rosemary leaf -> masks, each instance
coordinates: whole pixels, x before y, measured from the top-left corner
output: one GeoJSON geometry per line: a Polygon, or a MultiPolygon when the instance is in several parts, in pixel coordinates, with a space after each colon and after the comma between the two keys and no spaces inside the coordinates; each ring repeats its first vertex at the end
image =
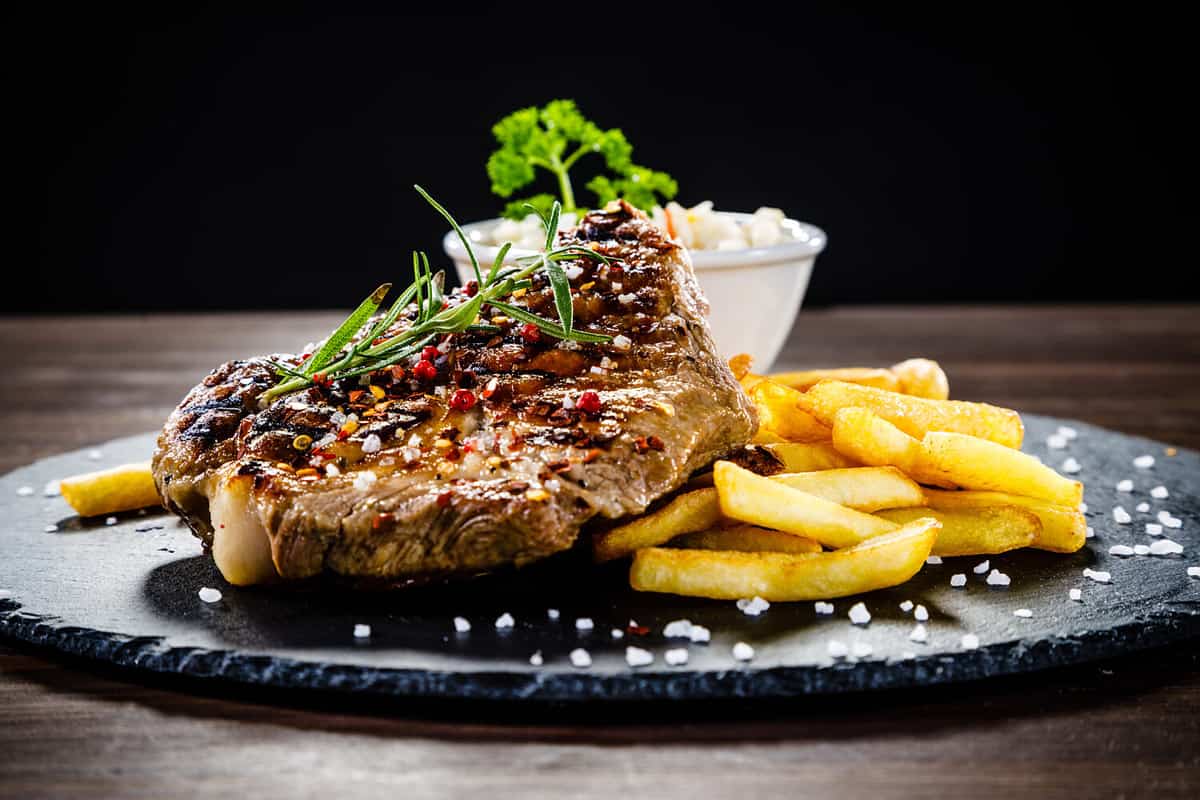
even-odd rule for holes
{"type": "Polygon", "coordinates": [[[303,372],[307,377],[318,372],[332,360],[377,311],[391,288],[391,283],[385,283],[378,287],[330,336],[316,354],[303,365],[303,372]]]}

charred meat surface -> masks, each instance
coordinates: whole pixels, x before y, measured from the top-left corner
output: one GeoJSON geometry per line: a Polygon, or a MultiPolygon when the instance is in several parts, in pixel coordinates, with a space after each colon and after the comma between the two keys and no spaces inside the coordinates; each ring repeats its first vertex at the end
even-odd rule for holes
{"type": "MultiPolygon", "coordinates": [[[[181,516],[213,552],[221,571],[234,583],[303,578],[324,572],[389,581],[428,576],[475,573],[511,563],[519,565],[568,549],[588,518],[632,515],[685,482],[690,474],[747,443],[755,427],[754,411],[716,351],[705,320],[707,308],[685,251],[632,207],[619,203],[585,216],[578,227],[559,236],[610,257],[612,264],[584,257],[565,264],[571,283],[576,327],[614,337],[602,344],[561,341],[485,307],[482,317],[491,330],[450,335],[403,365],[279,397],[263,407],[259,397],[279,380],[266,358],[224,363],[190,391],[163,427],[153,461],[155,479],[166,506],[181,516]]],[[[536,273],[533,285],[510,301],[551,317],[554,299],[544,276],[536,273]]],[[[466,300],[470,287],[448,295],[450,305],[466,300]]],[[[412,313],[400,315],[395,331],[411,323],[412,313]]],[[[304,355],[280,357],[298,364],[304,355]]]]}

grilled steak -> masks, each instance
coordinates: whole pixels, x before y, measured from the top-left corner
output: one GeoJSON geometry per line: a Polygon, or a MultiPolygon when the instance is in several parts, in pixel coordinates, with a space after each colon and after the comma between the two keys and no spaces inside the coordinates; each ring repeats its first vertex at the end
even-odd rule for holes
{"type": "MultiPolygon", "coordinates": [[[[154,454],[153,471],[162,499],[211,549],[224,575],[237,584],[328,573],[398,582],[420,577],[475,573],[511,563],[521,565],[571,547],[584,523],[596,515],[614,518],[643,511],[652,501],[682,484],[692,472],[747,443],[756,425],[753,410],[715,350],[705,319],[707,306],[692,273],[687,253],[632,207],[620,202],[586,216],[559,240],[581,244],[616,260],[611,266],[587,257],[566,264],[573,291],[576,327],[615,337],[602,345],[560,341],[489,313],[501,331],[447,335],[433,360],[436,376],[407,364],[369,375],[285,395],[262,407],[260,396],[278,380],[266,358],[225,363],[192,389],[167,421],[154,454]]],[[[519,302],[541,315],[554,317],[552,292],[540,272],[519,302]]],[[[467,298],[470,287],[447,296],[452,305],[467,298]]],[[[410,325],[415,311],[401,315],[394,330],[410,325]]]]}

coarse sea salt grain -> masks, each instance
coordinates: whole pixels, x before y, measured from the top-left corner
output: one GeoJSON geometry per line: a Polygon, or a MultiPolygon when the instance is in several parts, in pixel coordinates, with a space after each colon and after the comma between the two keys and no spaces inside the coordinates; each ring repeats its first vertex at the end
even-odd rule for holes
{"type": "Polygon", "coordinates": [[[990,560],[984,560],[973,567],[973,572],[976,574],[983,574],[987,573],[990,568],[990,560]]]}
{"type": "Polygon", "coordinates": [[[1082,602],[1082,590],[1078,588],[1073,588],[1069,590],[1069,596],[1070,600],[1078,602],[1082,602]]]}
{"type": "Polygon", "coordinates": [[[1130,556],[1134,555],[1135,550],[1131,547],[1126,545],[1115,545],[1109,548],[1109,554],[1116,556],[1130,556]]]}
{"type": "Polygon", "coordinates": [[[1148,513],[1150,510],[1150,506],[1148,502],[1143,502],[1136,505],[1135,510],[1139,513],[1148,513]]]}
{"type": "Polygon", "coordinates": [[[863,602],[858,602],[851,607],[848,614],[850,620],[853,624],[860,625],[864,625],[869,623],[871,619],[871,614],[863,602]]]}
{"type": "Polygon", "coordinates": [[[1080,501],[1078,508],[1080,512],[1086,514],[1088,511],[1088,503],[1080,501]]]}
{"type": "Polygon", "coordinates": [[[496,629],[509,629],[513,627],[515,623],[513,616],[509,612],[505,612],[496,619],[494,625],[496,629]]]}
{"type": "Polygon", "coordinates": [[[909,639],[914,642],[921,643],[926,643],[928,640],[928,632],[926,626],[919,623],[914,626],[909,635],[909,639]]]}
{"type": "Polygon", "coordinates": [[[687,663],[689,656],[688,651],[684,648],[673,648],[664,652],[664,660],[667,665],[672,666],[680,666],[687,663]]]}
{"type": "Polygon", "coordinates": [[[1143,556],[1150,554],[1150,547],[1143,544],[1139,544],[1134,546],[1133,550],[1135,555],[1143,556]]]}
{"type": "Polygon", "coordinates": [[[583,268],[575,263],[564,268],[563,271],[569,280],[575,280],[583,274],[583,268]]]}
{"type": "Polygon", "coordinates": [[[372,433],[364,438],[361,446],[362,452],[370,454],[377,452],[382,448],[382,440],[377,434],[372,433]]]}
{"type": "Polygon", "coordinates": [[[43,531],[49,533],[56,532],[58,529],[57,525],[53,524],[49,524],[44,527],[43,531]]]}
{"type": "Polygon", "coordinates": [[[573,666],[577,668],[586,668],[592,664],[592,659],[587,650],[580,648],[570,651],[569,658],[573,666]]]}
{"type": "Polygon", "coordinates": [[[839,640],[834,639],[827,642],[827,651],[830,656],[836,659],[845,657],[849,654],[849,650],[846,644],[839,640]]]}
{"type": "Polygon", "coordinates": [[[916,606],[914,613],[914,618],[916,621],[923,622],[928,621],[930,616],[928,610],[922,603],[916,606]]]}
{"type": "Polygon", "coordinates": [[[1141,455],[1135,458],[1132,463],[1136,468],[1143,469],[1148,469],[1154,466],[1155,462],[1155,458],[1151,455],[1141,455]]]}
{"type": "Polygon", "coordinates": [[[110,516],[105,519],[105,526],[112,526],[116,525],[118,521],[117,517],[113,516],[110,516]]]}
{"type": "Polygon", "coordinates": [[[103,452],[97,449],[91,449],[87,454],[87,458],[91,460],[101,460],[103,457],[103,452]]]}
{"type": "Polygon", "coordinates": [[[711,632],[707,627],[700,625],[693,625],[689,638],[694,643],[708,643],[711,638],[711,632]]]}
{"type": "Polygon", "coordinates": [[[1061,465],[1061,471],[1068,474],[1074,474],[1081,471],[1081,464],[1073,457],[1069,457],[1061,465]]]}
{"type": "Polygon", "coordinates": [[[45,484],[43,491],[43,497],[52,497],[60,495],[61,491],[60,486],[60,481],[54,480],[45,484]]]}
{"type": "Polygon", "coordinates": [[[1031,609],[1025,608],[1019,608],[1013,611],[1014,616],[1022,618],[1030,618],[1034,615],[1031,609]]]}
{"type": "Polygon", "coordinates": [[[955,588],[960,588],[965,586],[967,582],[967,576],[963,573],[957,573],[952,575],[950,581],[950,585],[955,588]]]}
{"type": "Polygon", "coordinates": [[[663,629],[663,636],[667,638],[689,638],[692,630],[692,623],[686,619],[680,619],[669,622],[663,629]]]}
{"type": "Polygon", "coordinates": [[[624,636],[624,631],[619,628],[613,628],[611,631],[611,637],[616,640],[622,639],[624,636]]]}
{"type": "Polygon", "coordinates": [[[913,609],[914,605],[913,601],[909,600],[905,600],[899,604],[899,608],[906,613],[911,611],[913,609]]]}
{"type": "Polygon", "coordinates": [[[576,619],[575,626],[578,631],[590,631],[594,629],[594,623],[591,618],[581,617],[576,619]]]}
{"type": "Polygon", "coordinates": [[[994,568],[988,575],[986,579],[986,583],[991,586],[1005,587],[1010,585],[1011,581],[1010,576],[994,568]]]}
{"type": "Polygon", "coordinates": [[[366,624],[356,624],[353,629],[353,636],[357,639],[367,639],[371,637],[372,631],[371,626],[366,624]]]}
{"type": "Polygon", "coordinates": [[[542,653],[540,650],[535,652],[530,656],[529,661],[530,665],[535,666],[542,666],[544,663],[544,658],[542,653]]]}
{"type": "Polygon", "coordinates": [[[748,661],[754,658],[755,652],[753,648],[748,644],[744,642],[737,642],[732,649],[732,655],[735,660],[742,661],[748,661]]]}
{"type": "Polygon", "coordinates": [[[1150,497],[1157,499],[1166,499],[1169,495],[1169,493],[1165,486],[1160,485],[1150,489],[1150,497]]]}
{"type": "Polygon", "coordinates": [[[1103,583],[1107,583],[1111,582],[1111,573],[1106,571],[1094,570],[1085,567],[1082,574],[1086,577],[1091,579],[1096,582],[1103,583]]]}
{"type": "Polygon", "coordinates": [[[552,608],[548,608],[546,613],[549,620],[558,620],[560,617],[560,613],[558,609],[552,608]]]}
{"type": "Polygon", "coordinates": [[[36,490],[31,486],[21,486],[16,490],[16,494],[23,497],[32,496],[36,490]]]}
{"type": "Polygon", "coordinates": [[[926,558],[926,565],[940,565],[944,562],[940,556],[932,555],[926,558]]]}
{"type": "Polygon", "coordinates": [[[1047,437],[1047,446],[1051,449],[1058,449],[1060,450],[1066,448],[1068,443],[1067,439],[1059,434],[1053,434],[1047,437]]]}
{"type": "Polygon", "coordinates": [[[1187,576],[1195,578],[1200,578],[1200,566],[1189,566],[1187,569],[1187,576]]]}
{"type": "Polygon", "coordinates": [[[1163,525],[1156,523],[1145,523],[1145,531],[1148,535],[1157,536],[1161,536],[1163,532],[1163,525]]]}
{"type": "Polygon", "coordinates": [[[204,587],[199,590],[198,595],[200,600],[206,603],[216,603],[222,599],[222,593],[217,589],[209,587],[204,587]]]}
{"type": "Polygon", "coordinates": [[[625,351],[629,350],[631,348],[632,342],[630,338],[622,334],[618,334],[612,338],[612,346],[618,350],[625,351]]]}
{"type": "Polygon", "coordinates": [[[1131,515],[1121,506],[1117,506],[1113,508],[1112,513],[1114,520],[1117,524],[1130,524],[1132,520],[1131,515]]]}
{"type": "Polygon", "coordinates": [[[858,642],[853,645],[852,652],[855,658],[866,658],[873,654],[873,646],[865,642],[858,642]]]}
{"type": "Polygon", "coordinates": [[[1163,510],[1158,513],[1157,518],[1166,528],[1177,529],[1182,527],[1182,520],[1171,515],[1169,511],[1163,510]]]}
{"type": "Polygon", "coordinates": [[[1096,535],[1092,526],[1087,526],[1085,533],[1085,538],[1090,539],[1096,535]]]}
{"type": "Polygon", "coordinates": [[[625,658],[628,665],[635,668],[649,665],[653,662],[654,658],[653,654],[649,651],[635,646],[627,646],[625,652],[625,658]]]}
{"type": "Polygon", "coordinates": [[[468,620],[460,616],[456,616],[453,620],[453,624],[456,632],[461,633],[465,633],[471,631],[471,625],[468,620]]]}
{"type": "Polygon", "coordinates": [[[623,293],[618,295],[617,300],[623,305],[628,305],[634,302],[637,298],[636,294],[630,293],[623,293]]]}
{"type": "Polygon", "coordinates": [[[815,613],[819,615],[832,615],[835,610],[833,603],[821,601],[816,601],[814,604],[815,613]]]}
{"type": "Polygon", "coordinates": [[[1078,431],[1072,427],[1066,426],[1059,426],[1057,429],[1057,434],[1069,440],[1077,439],[1078,435],[1078,431]]]}
{"type": "Polygon", "coordinates": [[[1134,485],[1132,480],[1126,479],[1119,481],[1116,485],[1116,489],[1118,492],[1129,493],[1133,491],[1134,485]]]}
{"type": "Polygon", "coordinates": [[[1166,555],[1181,554],[1185,551],[1182,545],[1172,540],[1163,538],[1165,539],[1158,539],[1150,544],[1150,555],[1166,555]]]}
{"type": "Polygon", "coordinates": [[[357,473],[353,481],[353,488],[359,491],[365,491],[369,489],[371,485],[377,481],[377,476],[372,470],[362,470],[357,473]]]}
{"type": "Polygon", "coordinates": [[[738,609],[748,616],[757,616],[770,607],[770,603],[758,595],[750,599],[739,599],[736,604],[738,609]]]}
{"type": "Polygon", "coordinates": [[[961,639],[961,644],[964,650],[973,650],[978,648],[980,644],[979,639],[977,635],[968,633],[963,635],[961,639]]]}

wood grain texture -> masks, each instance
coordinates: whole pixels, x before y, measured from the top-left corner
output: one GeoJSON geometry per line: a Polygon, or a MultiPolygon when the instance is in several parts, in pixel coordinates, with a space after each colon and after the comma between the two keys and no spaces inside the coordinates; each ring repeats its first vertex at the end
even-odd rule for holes
{"type": "MultiPolygon", "coordinates": [[[[145,679],[0,642],[0,797],[432,797],[478,794],[607,798],[642,791],[657,797],[1014,797],[1192,797],[1200,794],[1200,646],[1193,644],[1052,673],[935,690],[786,703],[574,709],[428,703],[360,706],[344,699],[145,679]]],[[[950,373],[953,396],[1079,419],[1186,447],[1200,448],[1200,306],[1177,307],[840,309],[803,312],[778,368],[888,364],[915,355],[938,358],[950,373]]],[[[2,396],[0,471],[52,453],[158,427],[173,403],[212,366],[228,358],[296,347],[335,325],[337,314],[231,314],[0,319],[0,343],[8,361],[2,396]]]]}

